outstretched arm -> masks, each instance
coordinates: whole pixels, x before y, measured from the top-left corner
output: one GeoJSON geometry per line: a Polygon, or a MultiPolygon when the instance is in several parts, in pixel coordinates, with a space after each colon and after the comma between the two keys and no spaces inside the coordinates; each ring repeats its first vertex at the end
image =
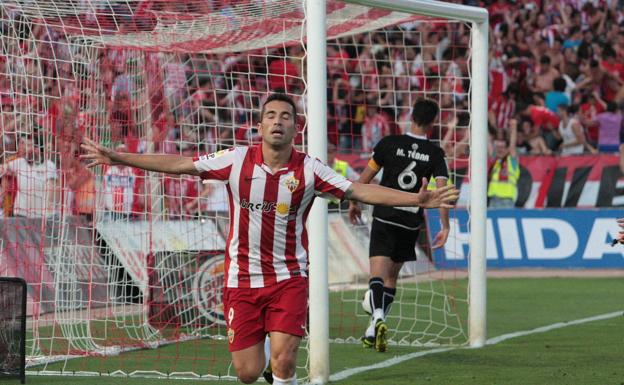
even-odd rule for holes
{"type": "Polygon", "coordinates": [[[146,170],[174,174],[185,174],[198,176],[200,174],[195,167],[192,158],[175,155],[163,155],[120,153],[108,148],[102,146],[88,139],[84,138],[81,148],[85,151],[85,154],[81,155],[79,159],[85,159],[89,161],[86,167],[91,168],[100,165],[122,165],[134,167],[146,170]]]}
{"type": "Polygon", "coordinates": [[[346,198],[359,201],[365,203],[376,205],[397,206],[431,208],[453,208],[453,202],[457,200],[459,194],[457,189],[453,186],[447,186],[431,191],[427,191],[428,180],[423,178],[421,190],[417,193],[410,193],[385,187],[384,186],[354,182],[347,192],[346,198]]]}

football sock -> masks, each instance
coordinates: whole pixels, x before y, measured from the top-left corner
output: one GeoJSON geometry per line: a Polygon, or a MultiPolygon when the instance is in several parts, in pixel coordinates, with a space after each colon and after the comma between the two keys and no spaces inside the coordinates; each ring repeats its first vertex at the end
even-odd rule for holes
{"type": "Polygon", "coordinates": [[[371,320],[368,327],[365,332],[365,336],[368,337],[374,337],[375,335],[375,320],[371,318],[371,320]]]}
{"type": "Polygon", "coordinates": [[[265,338],[264,348],[265,358],[265,363],[263,371],[267,369],[270,361],[270,339],[268,335],[265,338]]]}
{"type": "Polygon", "coordinates": [[[384,287],[383,304],[384,318],[388,315],[396,293],[396,288],[394,288],[384,287]]]}
{"type": "Polygon", "coordinates": [[[293,376],[287,379],[282,379],[274,375],[273,378],[274,380],[273,385],[297,385],[297,380],[296,375],[293,376]]]}
{"type": "Polygon", "coordinates": [[[383,307],[384,288],[383,283],[383,279],[379,277],[374,277],[369,280],[369,287],[371,291],[371,302],[372,318],[375,319],[384,318],[383,307]]]}

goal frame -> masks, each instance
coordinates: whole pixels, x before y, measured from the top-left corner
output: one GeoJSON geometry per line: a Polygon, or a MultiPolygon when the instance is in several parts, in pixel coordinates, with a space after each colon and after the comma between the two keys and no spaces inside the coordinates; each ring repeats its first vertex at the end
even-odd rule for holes
{"type": "MultiPolygon", "coordinates": [[[[470,234],[468,328],[470,346],[476,348],[484,346],[486,341],[486,223],[487,201],[487,117],[488,59],[488,11],[483,8],[425,0],[343,0],[350,3],[426,16],[439,17],[471,23],[471,121],[470,182],[470,234]]],[[[310,308],[309,345],[309,378],[311,384],[326,384],[329,379],[329,301],[328,274],[328,230],[327,201],[317,200],[310,212],[309,227],[316,230],[309,232],[310,258],[309,304],[310,308]]],[[[326,65],[326,0],[306,0],[307,61],[307,84],[308,142],[310,155],[326,161],[327,148],[326,65]]]]}

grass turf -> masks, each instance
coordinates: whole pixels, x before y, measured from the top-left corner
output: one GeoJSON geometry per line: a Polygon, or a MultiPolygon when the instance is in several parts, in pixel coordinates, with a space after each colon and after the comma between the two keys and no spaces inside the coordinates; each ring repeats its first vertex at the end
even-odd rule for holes
{"type": "MultiPolygon", "coordinates": [[[[388,368],[368,371],[337,382],[343,384],[533,384],[624,384],[624,365],[620,365],[624,352],[624,316],[521,337],[480,349],[457,349],[447,352],[428,355],[407,361],[388,368]]],[[[623,309],[624,280],[615,278],[509,278],[488,280],[488,336],[493,337],[499,335],[616,311],[623,309]]],[[[203,340],[171,345],[155,349],[126,353],[116,357],[79,359],[47,366],[51,370],[96,370],[106,372],[121,368],[127,372],[138,369],[168,371],[201,371],[207,364],[227,370],[227,351],[221,342],[203,340]],[[193,349],[198,359],[173,362],[182,352],[188,356],[193,349]]],[[[381,354],[350,344],[332,344],[330,361],[332,374],[348,368],[371,365],[384,360],[424,349],[391,346],[388,353],[381,354]]],[[[190,381],[100,377],[95,378],[28,376],[28,384],[155,384],[188,384],[190,381]]],[[[226,384],[232,381],[210,381],[211,384],[226,384]]],[[[363,321],[353,321],[359,326],[363,321]]],[[[333,330],[340,330],[334,323],[333,330]]],[[[356,330],[350,326],[346,329],[356,330]]]]}

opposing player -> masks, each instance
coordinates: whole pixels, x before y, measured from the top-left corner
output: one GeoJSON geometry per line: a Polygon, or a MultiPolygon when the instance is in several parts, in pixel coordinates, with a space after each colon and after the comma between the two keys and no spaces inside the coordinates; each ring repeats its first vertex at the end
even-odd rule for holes
{"type": "MultiPolygon", "coordinates": [[[[415,247],[419,232],[424,224],[423,210],[418,207],[401,207],[397,205],[391,207],[375,205],[370,237],[369,255],[370,271],[369,289],[363,304],[371,313],[371,321],[362,339],[363,346],[369,348],[373,347],[380,352],[385,351],[387,346],[386,335],[388,329],[385,320],[395,296],[398,276],[404,262],[416,259],[415,247]]],[[[380,184],[396,191],[415,192],[425,188],[430,178],[435,177],[437,188],[444,188],[448,179],[448,172],[442,149],[428,140],[427,135],[434,123],[439,112],[439,106],[432,100],[420,99],[413,105],[411,131],[404,135],[393,135],[385,137],[375,146],[373,155],[358,181],[364,184],[368,183],[383,169],[382,178],[380,184]]],[[[448,238],[449,230],[448,208],[441,208],[441,231],[436,235],[432,247],[437,248],[443,246],[448,238]]],[[[351,202],[349,212],[351,222],[355,224],[360,221],[361,209],[355,202],[351,202]]]]}
{"type": "Polygon", "coordinates": [[[253,383],[267,367],[270,352],[273,385],[297,385],[295,369],[298,348],[305,331],[308,291],[308,240],[305,222],[311,205],[316,195],[326,195],[340,199],[353,199],[372,204],[381,204],[397,206],[450,207],[458,192],[451,186],[432,192],[423,189],[415,194],[389,189],[384,187],[351,182],[318,160],[293,149],[293,139],[296,133],[296,108],[292,99],[282,94],[271,94],[263,105],[258,129],[262,137],[262,144],[250,147],[239,147],[196,158],[171,155],[145,155],[118,153],[87,140],[82,146],[86,153],[82,158],[90,160],[90,168],[99,164],[123,164],[148,170],[176,174],[188,174],[227,182],[230,208],[230,229],[225,257],[225,285],[223,299],[229,345],[235,370],[242,383],[253,383]],[[270,334],[270,344],[266,343],[266,334],[270,334]]]}

